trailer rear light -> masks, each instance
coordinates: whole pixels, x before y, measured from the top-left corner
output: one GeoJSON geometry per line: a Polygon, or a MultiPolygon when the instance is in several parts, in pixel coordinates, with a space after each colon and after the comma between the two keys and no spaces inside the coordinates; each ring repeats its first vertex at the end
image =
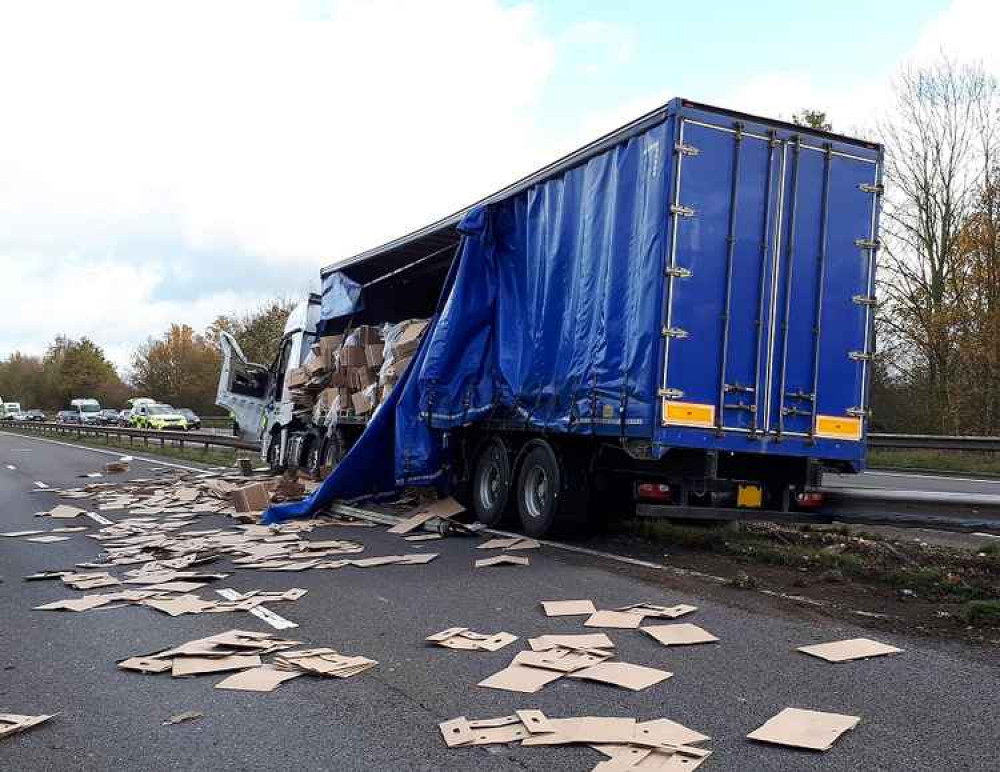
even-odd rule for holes
{"type": "Polygon", "coordinates": [[[667,484],[655,483],[640,483],[637,488],[637,492],[638,498],[666,502],[670,502],[672,499],[671,487],[667,484]]]}
{"type": "Polygon", "coordinates": [[[822,506],[824,499],[823,493],[815,491],[798,493],[796,500],[799,507],[805,509],[814,509],[822,506]]]}

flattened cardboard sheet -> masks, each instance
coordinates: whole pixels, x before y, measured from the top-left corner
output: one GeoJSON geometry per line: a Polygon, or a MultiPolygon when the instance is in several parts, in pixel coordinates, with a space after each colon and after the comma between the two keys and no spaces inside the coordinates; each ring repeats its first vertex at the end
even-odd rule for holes
{"type": "Polygon", "coordinates": [[[799,647],[797,650],[806,654],[820,658],[833,663],[837,663],[886,655],[901,653],[902,649],[865,638],[856,638],[821,644],[799,647]]]}
{"type": "Polygon", "coordinates": [[[601,627],[627,629],[634,629],[639,627],[642,621],[642,616],[627,612],[623,612],[608,610],[598,610],[585,621],[584,626],[593,627],[601,627]]]}
{"type": "Polygon", "coordinates": [[[526,566],[530,564],[529,559],[518,556],[504,554],[489,558],[476,560],[474,564],[476,568],[488,567],[502,565],[521,565],[526,566]]]}
{"type": "Polygon", "coordinates": [[[528,640],[529,645],[533,651],[543,651],[558,647],[563,647],[575,649],[615,649],[615,643],[604,633],[586,633],[582,634],[547,634],[528,640]]]}
{"type": "Polygon", "coordinates": [[[466,718],[462,716],[439,724],[439,728],[445,742],[448,747],[456,747],[473,744],[474,736],[466,718]]]}
{"type": "Polygon", "coordinates": [[[528,709],[515,711],[517,716],[528,731],[532,734],[554,732],[555,728],[551,724],[543,712],[539,710],[528,709]]]}
{"type": "Polygon", "coordinates": [[[689,645],[718,642],[718,638],[697,625],[686,623],[670,624],[641,627],[642,631],[648,634],[664,646],[689,645]]]}
{"type": "Polygon", "coordinates": [[[477,685],[488,688],[525,693],[535,693],[549,683],[562,677],[561,673],[512,663],[511,665],[479,682],[477,685]]]}
{"type": "Polygon", "coordinates": [[[592,615],[598,612],[591,600],[568,600],[566,601],[542,601],[541,603],[547,617],[552,617],[582,615],[592,615]]]}
{"type": "Polygon", "coordinates": [[[284,682],[305,675],[300,671],[290,671],[278,669],[272,665],[263,665],[263,666],[242,671],[229,676],[216,684],[214,688],[246,691],[265,692],[271,692],[284,682]]]}
{"type": "Polygon", "coordinates": [[[569,677],[598,681],[618,686],[635,691],[642,690],[672,677],[673,673],[653,668],[621,662],[606,662],[569,674],[569,677]]]}
{"type": "Polygon", "coordinates": [[[595,743],[629,743],[633,737],[636,723],[635,718],[601,717],[590,716],[548,720],[552,732],[533,734],[522,743],[526,746],[580,743],[588,744],[595,743]]]}
{"type": "Polygon", "coordinates": [[[820,751],[826,751],[846,732],[855,728],[860,721],[860,717],[793,708],[786,708],[746,736],[752,740],[820,751]]]}
{"type": "Polygon", "coordinates": [[[225,657],[195,657],[179,656],[173,659],[171,675],[177,677],[260,667],[262,663],[259,655],[234,655],[225,657]]]}

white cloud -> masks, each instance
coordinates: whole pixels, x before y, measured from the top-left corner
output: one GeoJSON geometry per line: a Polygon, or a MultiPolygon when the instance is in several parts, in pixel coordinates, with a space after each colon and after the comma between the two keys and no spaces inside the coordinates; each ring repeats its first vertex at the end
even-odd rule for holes
{"type": "MultiPolygon", "coordinates": [[[[151,2],[103,0],[28,3],[0,0],[0,266],[26,284],[0,283],[0,307],[34,311],[35,320],[0,327],[0,357],[16,347],[38,348],[53,330],[92,337],[114,350],[123,350],[171,321],[195,322],[245,298],[210,295],[192,305],[156,300],[179,274],[209,270],[184,255],[162,254],[163,271],[135,268],[124,236],[154,223],[167,223],[165,237],[197,254],[215,252],[247,256],[247,265],[287,266],[289,273],[317,276],[319,267],[453,211],[544,162],[548,154],[531,112],[554,64],[555,44],[541,33],[532,8],[487,0],[332,2],[327,12],[302,16],[299,3],[234,0],[151,2]],[[99,266],[116,290],[82,292],[78,278],[99,266]],[[73,300],[72,316],[56,303],[73,300]]],[[[245,286],[246,276],[233,276],[234,284],[245,286]]]]}

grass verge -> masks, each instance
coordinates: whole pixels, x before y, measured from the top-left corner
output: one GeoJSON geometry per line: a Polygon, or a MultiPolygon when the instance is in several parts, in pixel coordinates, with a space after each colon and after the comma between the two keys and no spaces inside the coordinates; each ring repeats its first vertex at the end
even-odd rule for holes
{"type": "Polygon", "coordinates": [[[882,468],[900,468],[930,470],[977,474],[1000,475],[1000,458],[991,453],[970,453],[951,451],[913,450],[896,450],[874,449],[868,452],[868,466],[873,469],[882,468]]]}
{"type": "MultiPolygon", "coordinates": [[[[984,626],[1000,625],[1000,545],[990,545],[977,550],[938,546],[914,541],[894,541],[836,526],[793,526],[748,522],[719,526],[651,520],[632,520],[628,529],[647,540],[663,545],[726,556],[738,563],[784,567],[797,572],[801,585],[852,583],[880,586],[906,596],[936,602],[962,605],[956,615],[971,625],[984,626]]],[[[745,586],[747,581],[734,581],[734,586],[745,586]]]]}

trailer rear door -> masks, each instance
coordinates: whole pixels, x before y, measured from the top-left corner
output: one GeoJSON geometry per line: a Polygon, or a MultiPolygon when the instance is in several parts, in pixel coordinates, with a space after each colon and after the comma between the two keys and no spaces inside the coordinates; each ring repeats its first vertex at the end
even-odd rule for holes
{"type": "Polygon", "coordinates": [[[815,137],[801,138],[786,131],[734,121],[711,122],[681,118],[676,149],[665,323],[662,418],[664,425],[709,428],[719,431],[856,440],[862,437],[867,362],[869,358],[877,168],[874,159],[857,156],[834,143],[820,144],[815,137]]]}

